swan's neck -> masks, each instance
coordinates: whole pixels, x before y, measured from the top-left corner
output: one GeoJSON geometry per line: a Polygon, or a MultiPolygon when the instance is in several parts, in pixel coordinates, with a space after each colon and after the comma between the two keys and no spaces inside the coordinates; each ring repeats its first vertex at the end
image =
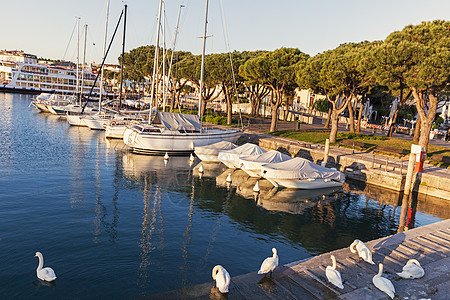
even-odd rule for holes
{"type": "Polygon", "coordinates": [[[383,264],[379,264],[379,271],[377,275],[378,276],[380,276],[380,278],[383,272],[383,264]]]}
{"type": "Polygon", "coordinates": [[[356,240],[350,245],[350,249],[352,253],[356,253],[357,252],[355,248],[357,243],[359,242],[356,240]]]}
{"type": "Polygon", "coordinates": [[[336,267],[336,260],[334,256],[331,256],[332,262],[332,267],[335,271],[336,267]]]}
{"type": "Polygon", "coordinates": [[[43,266],[43,257],[39,255],[38,257],[39,261],[38,268],[37,266],[37,271],[41,270],[43,266]]]}
{"type": "Polygon", "coordinates": [[[277,251],[275,248],[273,251],[273,258],[277,258],[277,251]]]}
{"type": "Polygon", "coordinates": [[[212,277],[214,281],[216,278],[216,276],[219,271],[219,266],[215,266],[212,271],[212,277]]]}

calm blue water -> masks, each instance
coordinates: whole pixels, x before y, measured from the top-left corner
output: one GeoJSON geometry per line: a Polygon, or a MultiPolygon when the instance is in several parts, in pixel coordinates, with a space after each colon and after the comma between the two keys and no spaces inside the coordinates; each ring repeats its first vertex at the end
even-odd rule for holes
{"type": "MultiPolygon", "coordinates": [[[[300,192],[288,194],[292,201],[286,199],[286,192],[273,195],[274,201],[283,197],[284,204],[268,201],[258,203],[237,193],[235,189],[218,186],[214,177],[198,178],[193,172],[187,157],[172,157],[165,166],[162,157],[140,156],[125,152],[122,143],[105,141],[103,133],[83,128],[69,127],[66,121],[55,116],[39,113],[30,107],[31,96],[0,93],[0,298],[81,299],[107,298],[112,299],[134,299],[204,282],[211,281],[211,270],[216,263],[225,266],[232,276],[257,271],[262,260],[271,254],[271,247],[277,247],[281,265],[338,248],[346,247],[356,238],[368,240],[394,233],[398,227],[399,207],[383,204],[382,210],[378,200],[340,190],[324,197],[300,192]],[[33,257],[36,251],[43,252],[46,265],[54,269],[58,277],[54,285],[44,286],[36,277],[37,258],[33,257]]],[[[416,227],[441,220],[425,212],[417,212],[416,227]]]]}

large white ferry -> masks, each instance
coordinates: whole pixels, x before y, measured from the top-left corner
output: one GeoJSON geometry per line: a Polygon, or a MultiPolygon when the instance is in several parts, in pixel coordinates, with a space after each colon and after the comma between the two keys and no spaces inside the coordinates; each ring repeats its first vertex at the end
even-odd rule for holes
{"type": "MultiPolygon", "coordinates": [[[[77,72],[76,67],[61,66],[51,65],[38,63],[37,56],[14,50],[12,51],[0,50],[0,91],[27,93],[39,94],[43,92],[52,93],[71,94],[75,92],[77,84],[77,72]]],[[[83,90],[83,94],[89,94],[97,74],[85,68],[83,79],[84,85],[83,90]]],[[[93,90],[94,95],[100,93],[98,80],[93,90]]],[[[79,71],[79,83],[81,88],[82,71],[80,66],[79,71]]],[[[102,94],[105,93],[103,89],[102,94]]]]}

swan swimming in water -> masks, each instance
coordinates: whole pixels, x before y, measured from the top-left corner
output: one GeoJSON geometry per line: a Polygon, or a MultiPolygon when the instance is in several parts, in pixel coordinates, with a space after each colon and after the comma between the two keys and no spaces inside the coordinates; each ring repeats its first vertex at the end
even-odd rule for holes
{"type": "Polygon", "coordinates": [[[357,239],[355,239],[353,243],[350,246],[350,251],[353,253],[358,253],[359,257],[363,259],[365,261],[371,264],[375,264],[372,259],[372,253],[368,247],[361,241],[357,239]]]}
{"type": "Polygon", "coordinates": [[[267,258],[263,261],[259,271],[258,270],[258,274],[266,274],[270,272],[270,276],[272,276],[272,273],[273,271],[278,265],[279,258],[278,257],[276,248],[272,248],[273,256],[267,258]]]}
{"type": "Polygon", "coordinates": [[[341,289],[345,288],[344,287],[342,283],[342,279],[339,271],[336,270],[336,260],[334,255],[331,255],[332,265],[333,266],[327,266],[326,269],[326,276],[329,282],[331,283],[335,286],[341,289]]]}
{"type": "Polygon", "coordinates": [[[383,264],[379,263],[379,270],[378,274],[373,277],[372,281],[375,286],[377,288],[385,293],[392,299],[394,298],[395,290],[395,289],[392,283],[389,279],[382,277],[383,269],[383,264]]]}
{"type": "Polygon", "coordinates": [[[49,281],[47,282],[53,281],[57,278],[55,273],[53,269],[49,267],[47,267],[43,268],[44,261],[43,256],[40,252],[36,252],[35,257],[38,257],[39,261],[39,262],[38,266],[36,270],[37,276],[38,278],[44,281],[49,281]]]}
{"type": "Polygon", "coordinates": [[[403,268],[402,272],[396,274],[399,276],[406,279],[417,279],[423,277],[425,273],[419,262],[415,259],[410,259],[403,268]]]}
{"type": "Polygon", "coordinates": [[[229,291],[230,280],[230,276],[226,269],[224,268],[220,265],[217,265],[213,268],[212,273],[212,279],[216,281],[216,285],[218,289],[221,293],[228,293],[229,291]]]}

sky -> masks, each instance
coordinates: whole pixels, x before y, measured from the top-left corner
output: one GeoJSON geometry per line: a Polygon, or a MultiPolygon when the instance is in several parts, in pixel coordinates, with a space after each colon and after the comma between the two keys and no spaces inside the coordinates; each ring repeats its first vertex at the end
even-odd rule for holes
{"type": "MultiPolygon", "coordinates": [[[[378,0],[374,1],[354,0],[210,0],[208,12],[208,35],[206,53],[221,53],[231,51],[275,50],[281,47],[294,47],[312,56],[347,42],[383,40],[393,31],[402,30],[406,25],[439,19],[448,20],[450,15],[450,0],[378,0]]],[[[2,30],[0,37],[0,49],[21,50],[39,57],[76,61],[77,36],[76,31],[76,17],[80,17],[80,62],[83,57],[83,25],[87,24],[86,62],[101,62],[105,34],[106,0],[0,0],[2,15],[0,22],[2,30]]],[[[202,42],[205,8],[205,0],[165,0],[165,40],[167,48],[172,48],[179,6],[183,5],[175,50],[189,51],[195,54],[201,54],[202,42]]],[[[158,7],[159,0],[110,0],[108,35],[109,42],[124,4],[128,5],[125,52],[143,45],[155,44],[158,7]]],[[[108,63],[117,63],[122,47],[123,24],[121,23],[106,61],[108,63]]]]}

